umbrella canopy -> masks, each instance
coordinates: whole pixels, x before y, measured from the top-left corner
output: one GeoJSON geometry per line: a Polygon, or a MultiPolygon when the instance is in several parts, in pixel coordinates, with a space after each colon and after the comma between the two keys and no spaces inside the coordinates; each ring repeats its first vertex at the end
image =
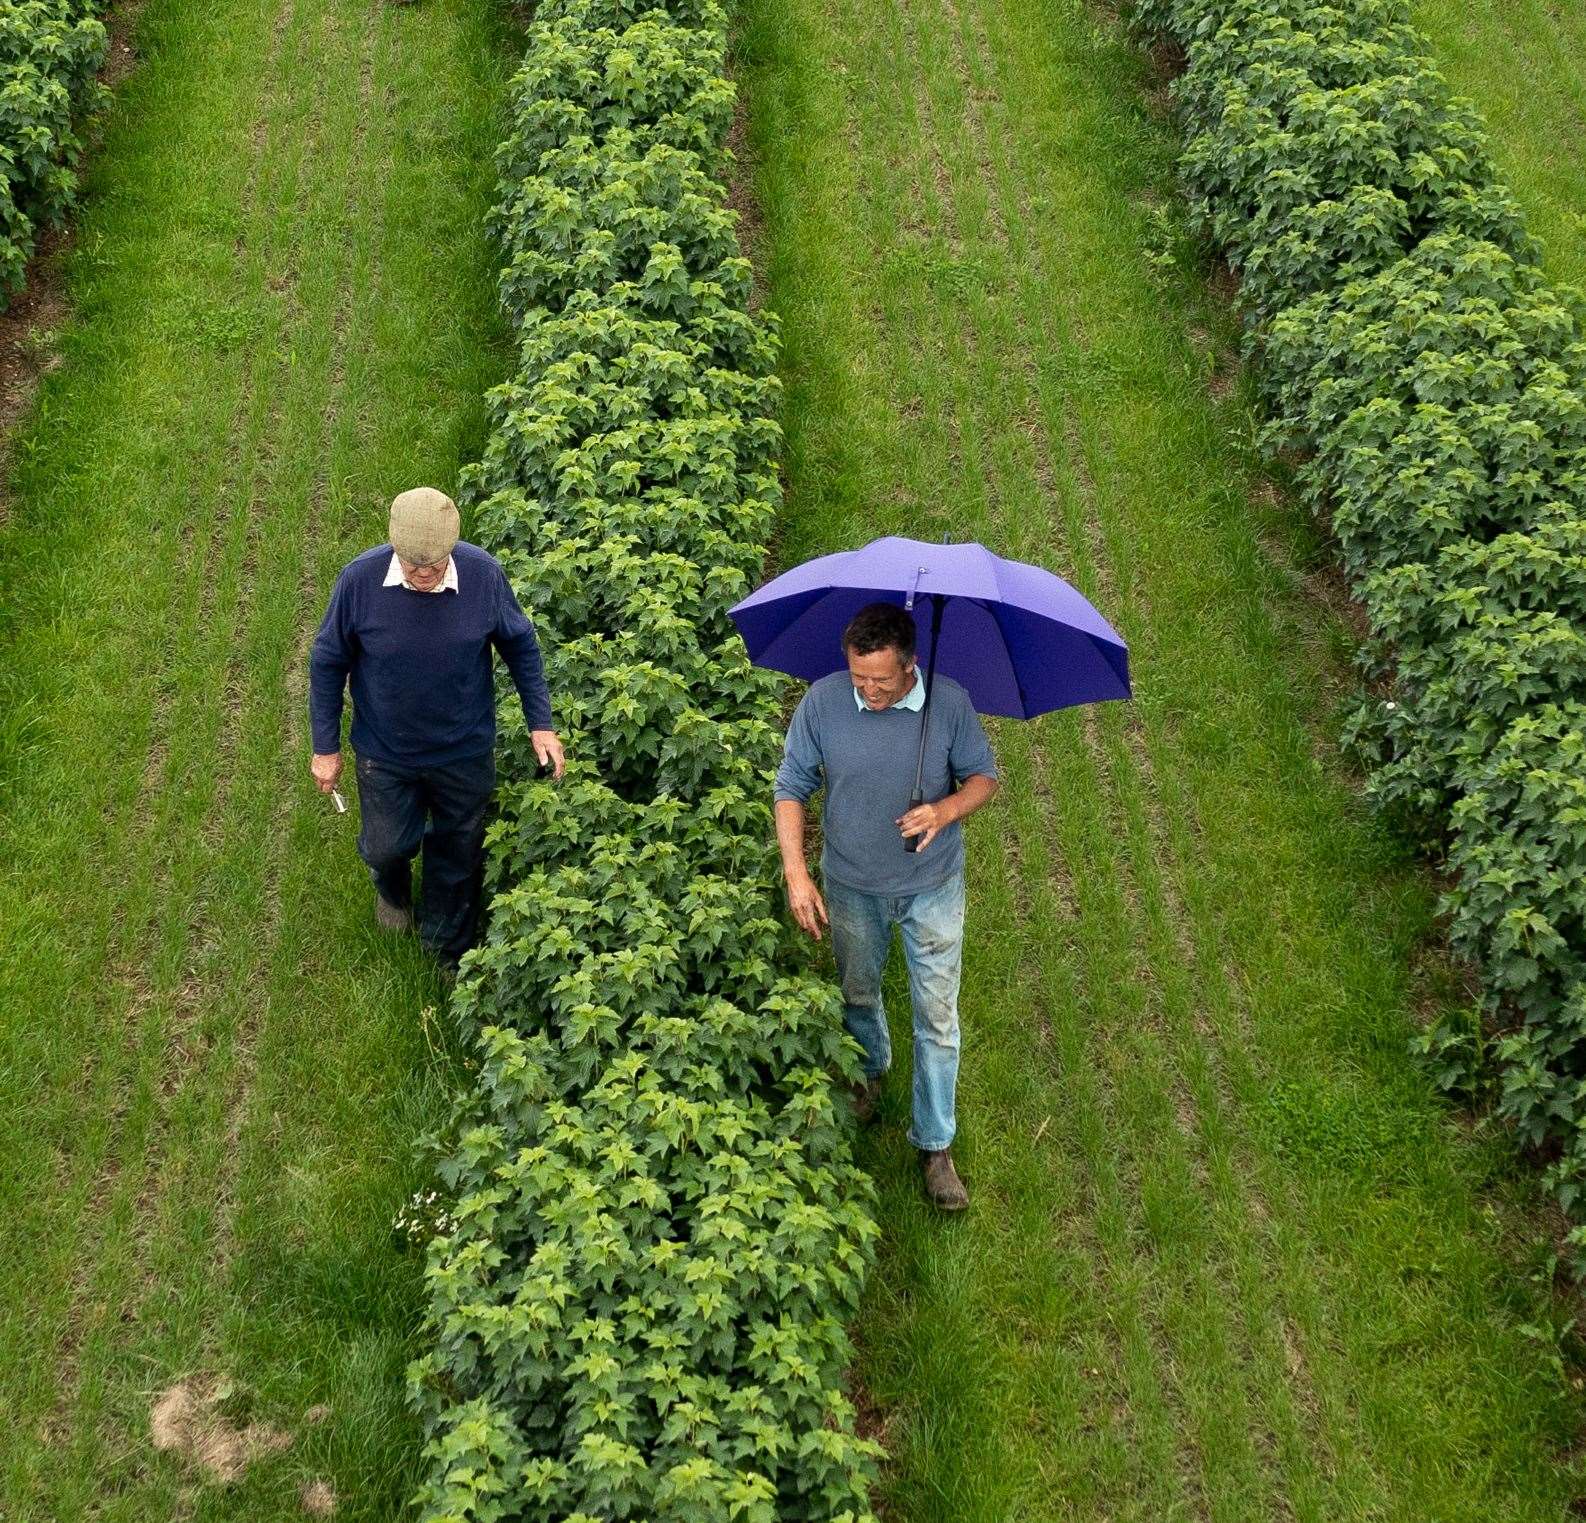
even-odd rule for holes
{"type": "Polygon", "coordinates": [[[1069,583],[1040,567],[1000,558],[976,543],[943,544],[887,536],[858,549],[817,558],[776,577],[729,610],[755,664],[810,680],[847,667],[840,636],[852,616],[869,603],[886,601],[912,607],[921,653],[929,651],[932,608],[940,606],[941,620],[935,654],[938,669],[962,684],[979,713],[1024,718],[1072,705],[1130,697],[1127,646],[1095,608],[1069,583]]]}

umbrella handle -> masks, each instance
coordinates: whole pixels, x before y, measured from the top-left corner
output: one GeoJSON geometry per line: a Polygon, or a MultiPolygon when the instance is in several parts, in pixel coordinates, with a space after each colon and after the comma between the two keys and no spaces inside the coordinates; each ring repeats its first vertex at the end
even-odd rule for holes
{"type": "MultiPolygon", "coordinates": [[[[906,852],[914,853],[919,849],[920,835],[904,837],[903,845],[906,852]]],[[[912,793],[909,806],[911,810],[923,803],[923,795],[918,789],[912,793]]]]}

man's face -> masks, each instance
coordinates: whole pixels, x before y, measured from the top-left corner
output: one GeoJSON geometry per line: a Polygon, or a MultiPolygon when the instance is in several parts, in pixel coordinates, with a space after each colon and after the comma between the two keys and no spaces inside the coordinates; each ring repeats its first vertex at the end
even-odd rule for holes
{"type": "Polygon", "coordinates": [[[422,592],[431,592],[443,581],[450,559],[449,555],[436,562],[425,565],[411,562],[399,556],[398,559],[404,576],[413,588],[422,592]]]}
{"type": "Polygon", "coordinates": [[[883,710],[908,694],[915,682],[915,664],[912,658],[905,662],[896,648],[889,647],[878,651],[861,655],[850,649],[846,652],[851,678],[862,700],[873,711],[883,710]]]}

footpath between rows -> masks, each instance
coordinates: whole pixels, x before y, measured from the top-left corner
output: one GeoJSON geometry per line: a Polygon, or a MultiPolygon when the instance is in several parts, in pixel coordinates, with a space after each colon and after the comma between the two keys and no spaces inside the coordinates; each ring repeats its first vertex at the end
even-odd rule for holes
{"type": "MultiPolygon", "coordinates": [[[[883,1251],[858,1328],[861,1379],[888,1450],[887,1517],[958,1522],[1067,1517],[1562,1519],[1577,1494],[1581,1401],[1556,1362],[1567,1308],[1552,1298],[1535,1183],[1492,1138],[1467,1132],[1430,1098],[1405,1049],[1418,1020],[1467,994],[1438,953],[1431,884],[1375,827],[1330,742],[1354,634],[1327,550],[1259,467],[1225,299],[1197,266],[1174,215],[1174,139],[1150,98],[1163,87],[1111,17],[1075,0],[750,0],[739,44],[767,302],[784,319],[789,485],[783,563],[889,532],[978,539],[1071,576],[1132,641],[1135,703],[997,729],[1005,792],[973,825],[960,1159],[977,1203],[965,1222],[944,1226],[922,1205],[902,1134],[908,1073],[890,1089],[881,1129],[862,1154],[882,1188],[883,1251]]],[[[891,986],[899,1050],[907,992],[891,986]]]]}
{"type": "Polygon", "coordinates": [[[417,1432],[401,1402],[420,1272],[391,1242],[391,1216],[423,1175],[412,1144],[445,1110],[441,991],[415,949],[376,942],[353,828],[307,786],[303,686],[307,639],[342,561],[382,537],[384,503],[403,486],[449,480],[481,447],[484,394],[510,367],[484,228],[505,78],[519,51],[494,0],[439,0],[411,9],[371,0],[146,0],[131,36],[137,56],[94,152],[62,277],[69,310],[32,419],[14,443],[15,476],[0,535],[7,696],[16,695],[0,812],[0,1216],[0,1513],[8,1519],[302,1518],[302,1486],[322,1481],[343,1519],[394,1517],[416,1486],[417,1432]],[[175,1425],[175,1453],[151,1448],[151,1414],[183,1381],[201,1422],[175,1425]],[[246,1434],[234,1483],[216,1487],[193,1451],[208,1437],[246,1434]]]}

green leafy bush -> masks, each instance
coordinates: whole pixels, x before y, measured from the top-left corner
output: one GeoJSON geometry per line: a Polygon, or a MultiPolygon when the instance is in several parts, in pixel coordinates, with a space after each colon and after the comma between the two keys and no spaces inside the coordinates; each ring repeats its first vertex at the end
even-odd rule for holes
{"type": "Polygon", "coordinates": [[[487,838],[488,931],[455,989],[452,1007],[475,1049],[476,1079],[436,1146],[441,1194],[404,1218],[409,1237],[429,1222],[427,1352],[410,1369],[410,1395],[429,1435],[422,1515],[439,1520],[865,1520],[875,1445],[857,1437],[840,1378],[851,1354],[842,1325],[854,1312],[875,1238],[870,1184],[853,1164],[834,1080],[858,1075],[835,990],[804,972],[783,925],[769,799],[778,746],[776,680],[751,667],[725,613],[761,568],[778,500],[774,326],[748,313],[750,278],[720,186],[732,94],[723,74],[724,15],[711,3],[639,11],[602,0],[550,0],[540,7],[514,91],[513,133],[499,152],[503,303],[519,329],[520,374],[491,394],[492,433],[460,492],[538,624],[571,764],[561,783],[538,781],[517,705],[502,702],[500,809],[487,838]]]}
{"type": "Polygon", "coordinates": [[[1551,1159],[1549,1178],[1565,1208],[1579,1209],[1586,1175],[1586,308],[1578,294],[1549,284],[1511,195],[1494,174],[1474,111],[1450,96],[1399,0],[1140,0],[1136,19],[1182,44],[1188,67],[1173,90],[1189,136],[1183,164],[1194,202],[1239,275],[1250,350],[1272,411],[1267,443],[1301,453],[1300,484],[1310,506],[1330,520],[1372,633],[1360,656],[1370,687],[1347,724],[1376,801],[1445,858],[1454,882],[1444,900],[1453,944],[1483,969],[1489,1042],[1447,1026],[1418,1041],[1445,1085],[1474,1093],[1486,1087],[1467,1059],[1494,1050],[1502,1114],[1551,1159]]]}
{"type": "Polygon", "coordinates": [[[84,0],[4,0],[0,5],[0,285],[10,292],[19,288],[40,227],[58,225],[76,192],[74,165],[81,146],[73,130],[73,120],[98,102],[101,92],[96,76],[108,46],[105,29],[93,14],[99,7],[84,0]]]}

